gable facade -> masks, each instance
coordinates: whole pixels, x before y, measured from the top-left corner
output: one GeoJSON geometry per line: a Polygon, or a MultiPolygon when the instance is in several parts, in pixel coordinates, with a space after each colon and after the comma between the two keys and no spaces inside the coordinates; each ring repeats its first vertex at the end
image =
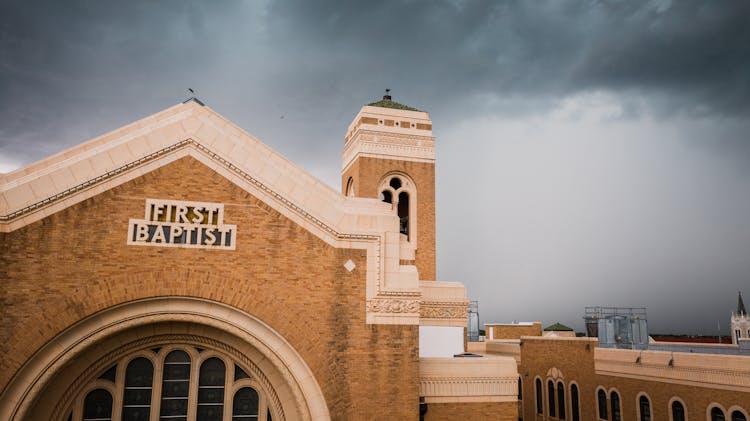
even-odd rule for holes
{"type": "MultiPolygon", "coordinates": [[[[371,196],[349,196],[336,192],[202,104],[188,101],[0,178],[0,277],[3,281],[0,338],[0,419],[90,420],[94,406],[110,406],[113,421],[138,416],[228,420],[241,406],[262,419],[417,419],[420,395],[420,328],[434,326],[433,335],[450,335],[465,324],[466,293],[461,284],[420,280],[420,270],[434,271],[434,212],[421,211],[425,220],[432,218],[432,239],[424,244],[430,266],[417,270],[414,246],[404,242],[393,207],[371,196]]],[[[498,402],[499,391],[486,399],[498,402]]]]}

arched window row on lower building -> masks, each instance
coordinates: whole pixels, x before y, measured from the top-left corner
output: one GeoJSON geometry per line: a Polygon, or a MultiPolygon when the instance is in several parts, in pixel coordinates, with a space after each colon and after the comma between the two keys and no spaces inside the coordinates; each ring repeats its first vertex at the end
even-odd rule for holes
{"type": "MultiPolygon", "coordinates": [[[[568,414],[565,403],[569,402],[571,421],[580,421],[580,410],[579,389],[577,383],[571,382],[569,387],[570,393],[570,402],[565,399],[564,383],[560,380],[555,388],[553,380],[547,380],[547,413],[549,417],[565,420],[568,414]]],[[[612,388],[609,393],[601,386],[596,389],[597,411],[597,417],[601,420],[621,421],[622,403],[619,393],[612,388]]],[[[749,421],[747,414],[743,408],[735,406],[726,411],[718,405],[711,405],[708,411],[708,421],[749,421]]],[[[652,421],[653,417],[651,399],[642,392],[637,395],[637,416],[639,421],[652,421]]],[[[670,421],[687,421],[687,411],[684,402],[678,397],[670,398],[669,407],[670,421]]],[[[536,406],[537,414],[544,414],[542,380],[537,377],[535,381],[536,391],[536,406]]]]}
{"type": "Polygon", "coordinates": [[[619,392],[613,389],[611,389],[609,393],[601,386],[599,386],[596,391],[596,402],[597,416],[599,420],[604,420],[621,421],[621,404],[619,392]]]}
{"type": "Polygon", "coordinates": [[[714,406],[710,411],[710,421],[726,421],[725,417],[724,412],[721,408],[714,406]]]}
{"type": "MultiPolygon", "coordinates": [[[[547,380],[546,396],[547,408],[544,407],[545,396],[542,378],[536,377],[534,382],[535,386],[535,395],[536,413],[542,415],[546,413],[549,417],[564,420],[569,414],[572,421],[580,421],[580,391],[578,385],[574,382],[569,382],[569,401],[565,395],[565,385],[561,380],[556,383],[552,379],[547,380]],[[566,410],[569,403],[570,413],[566,410]]],[[[622,402],[619,392],[613,388],[608,392],[600,385],[595,392],[597,403],[597,418],[602,420],[622,421],[622,402]]],[[[743,408],[734,406],[727,410],[716,404],[712,404],[707,411],[709,421],[749,421],[747,414],[743,408]]],[[[638,421],[652,421],[653,417],[651,400],[646,393],[642,392],[636,396],[637,416],[638,421]]],[[[670,421],[687,421],[687,412],[685,404],[679,397],[672,397],[668,405],[670,421]]]]}
{"type": "MultiPolygon", "coordinates": [[[[580,421],[580,402],[578,385],[572,382],[569,384],[570,392],[569,396],[570,402],[566,396],[566,385],[561,379],[556,382],[548,378],[546,391],[547,403],[546,412],[549,417],[561,420],[567,420],[568,414],[568,402],[569,404],[571,420],[576,421],[580,421]]],[[[541,415],[545,413],[543,384],[541,379],[537,377],[535,380],[535,390],[536,412],[541,415]]]]}
{"type": "Polygon", "coordinates": [[[748,421],[747,413],[742,409],[737,407],[733,407],[726,411],[721,407],[713,403],[709,408],[708,415],[708,421],[748,421]]]}
{"type": "Polygon", "coordinates": [[[187,421],[189,414],[195,414],[195,419],[203,421],[222,421],[226,416],[233,421],[272,421],[272,413],[266,396],[262,393],[262,389],[244,369],[229,357],[210,351],[188,346],[166,349],[157,348],[140,352],[122,359],[111,368],[104,372],[86,388],[70,410],[68,419],[74,421],[111,421],[114,417],[126,421],[143,421],[153,419],[168,421],[187,421]]]}

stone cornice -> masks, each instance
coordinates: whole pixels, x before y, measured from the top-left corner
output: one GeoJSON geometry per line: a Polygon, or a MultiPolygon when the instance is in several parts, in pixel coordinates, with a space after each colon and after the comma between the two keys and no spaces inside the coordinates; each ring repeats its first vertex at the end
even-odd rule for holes
{"type": "Polygon", "coordinates": [[[517,401],[517,385],[518,377],[515,360],[503,357],[485,357],[481,358],[420,358],[420,396],[424,396],[427,403],[467,402],[512,402],[517,401]]]}
{"type": "Polygon", "coordinates": [[[513,402],[517,400],[517,378],[513,377],[501,378],[486,377],[482,378],[458,377],[434,377],[430,378],[420,378],[420,396],[425,396],[425,403],[478,402],[513,402]]]}
{"type": "Polygon", "coordinates": [[[419,324],[419,300],[408,296],[403,297],[395,296],[390,296],[387,298],[382,298],[368,299],[366,303],[367,323],[372,324],[419,324]]]}
{"type": "Polygon", "coordinates": [[[422,292],[422,298],[420,304],[420,325],[447,326],[465,327],[467,322],[468,308],[469,301],[467,297],[465,288],[462,284],[453,282],[433,281],[420,281],[420,288],[422,292]]]}
{"type": "Polygon", "coordinates": [[[377,299],[367,300],[367,311],[375,313],[418,313],[420,309],[419,302],[418,300],[391,298],[393,299],[377,299]]]}
{"type": "Polygon", "coordinates": [[[342,156],[342,167],[345,171],[357,157],[371,157],[376,158],[420,162],[434,163],[435,159],[434,140],[433,136],[425,136],[406,134],[395,134],[370,130],[358,130],[352,139],[346,144],[342,156]]]}
{"type": "Polygon", "coordinates": [[[445,304],[447,303],[423,303],[420,307],[420,319],[444,319],[447,321],[455,321],[462,326],[464,325],[467,317],[467,304],[463,304],[455,305],[455,303],[445,304]]]}
{"type": "Polygon", "coordinates": [[[594,362],[596,374],[631,378],[658,382],[688,385],[745,392],[750,393],[750,357],[745,356],[668,352],[656,351],[637,351],[595,348],[594,362]]]}

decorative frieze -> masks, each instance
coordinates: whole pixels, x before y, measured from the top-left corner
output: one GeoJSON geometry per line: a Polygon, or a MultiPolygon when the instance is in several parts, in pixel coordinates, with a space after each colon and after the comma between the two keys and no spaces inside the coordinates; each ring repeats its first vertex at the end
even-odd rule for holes
{"type": "Polygon", "coordinates": [[[467,304],[443,303],[427,302],[420,305],[420,318],[439,319],[460,319],[465,320],[467,316],[467,304]]]}
{"type": "Polygon", "coordinates": [[[563,380],[564,376],[561,370],[560,370],[556,367],[551,367],[547,372],[547,378],[550,378],[555,380],[559,379],[563,380]]]}
{"type": "Polygon", "coordinates": [[[431,136],[418,136],[402,134],[394,135],[380,132],[360,130],[346,145],[343,154],[343,168],[346,169],[354,160],[358,156],[372,157],[384,159],[396,159],[405,161],[424,162],[434,162],[435,158],[434,141],[431,136]]]}
{"type": "Polygon", "coordinates": [[[516,362],[513,358],[503,357],[485,357],[481,358],[420,358],[420,396],[424,396],[427,403],[450,402],[511,402],[517,400],[518,375],[516,362]]]}
{"type": "Polygon", "coordinates": [[[462,284],[454,282],[434,281],[420,281],[420,289],[422,293],[420,305],[420,325],[465,327],[467,322],[468,312],[468,301],[465,288],[462,284]]]}
{"type": "Polygon", "coordinates": [[[391,299],[377,299],[367,300],[367,312],[380,313],[418,313],[420,309],[419,301],[411,299],[398,299],[395,298],[391,299]]]}
{"type": "Polygon", "coordinates": [[[479,378],[473,377],[433,377],[429,378],[420,378],[420,396],[424,396],[427,403],[464,402],[494,402],[513,401],[517,399],[517,378],[513,377],[498,378],[494,377],[479,378]]]}

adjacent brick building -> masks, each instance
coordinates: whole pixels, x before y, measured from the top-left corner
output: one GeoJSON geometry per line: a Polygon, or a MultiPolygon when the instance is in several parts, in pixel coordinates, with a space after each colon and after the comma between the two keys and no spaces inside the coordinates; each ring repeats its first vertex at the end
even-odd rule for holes
{"type": "Polygon", "coordinates": [[[738,355],[599,348],[596,338],[572,338],[522,337],[520,345],[519,371],[522,382],[522,412],[520,416],[525,420],[671,420],[720,420],[747,421],[750,408],[750,356],[738,355]]]}

